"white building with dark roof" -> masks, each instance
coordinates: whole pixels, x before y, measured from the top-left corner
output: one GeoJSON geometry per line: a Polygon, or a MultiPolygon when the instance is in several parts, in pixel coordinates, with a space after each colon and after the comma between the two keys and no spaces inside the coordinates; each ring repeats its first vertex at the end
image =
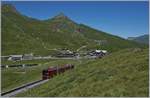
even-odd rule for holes
{"type": "Polygon", "coordinates": [[[10,55],[8,59],[10,61],[17,61],[22,60],[23,55],[10,55]]]}

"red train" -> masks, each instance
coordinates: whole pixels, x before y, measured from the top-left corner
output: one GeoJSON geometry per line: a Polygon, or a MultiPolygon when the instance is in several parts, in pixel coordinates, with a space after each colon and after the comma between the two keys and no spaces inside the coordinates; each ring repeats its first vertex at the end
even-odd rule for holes
{"type": "Polygon", "coordinates": [[[54,76],[61,73],[65,72],[67,70],[75,68],[73,67],[75,66],[71,64],[67,64],[59,67],[51,67],[42,71],[42,78],[43,80],[52,78],[54,76]]]}

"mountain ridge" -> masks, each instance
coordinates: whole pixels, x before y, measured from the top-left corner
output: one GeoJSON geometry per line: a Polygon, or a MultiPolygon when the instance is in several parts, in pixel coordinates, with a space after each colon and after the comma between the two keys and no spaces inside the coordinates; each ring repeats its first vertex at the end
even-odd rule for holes
{"type": "Polygon", "coordinates": [[[134,37],[129,37],[126,39],[131,40],[139,43],[148,44],[149,44],[149,34],[145,34],[140,36],[134,37]]]}
{"type": "MultiPolygon", "coordinates": [[[[73,51],[75,51],[79,48],[85,45],[87,46],[85,50],[96,49],[105,49],[109,51],[116,51],[123,48],[136,47],[140,46],[142,45],[135,42],[129,41],[102,31],[94,29],[88,26],[79,24],[73,21],[69,18],[67,17],[63,14],[59,14],[50,19],[46,20],[43,21],[28,17],[19,13],[19,14],[12,12],[11,7],[6,7],[6,9],[2,8],[2,55],[18,54],[31,53],[31,52],[37,55],[49,55],[54,51],[50,51],[55,48],[57,49],[60,48],[68,48],[73,51]],[[105,44],[101,45],[101,40],[107,40],[105,44]],[[95,42],[95,40],[97,40],[100,42],[95,42]]],[[[2,7],[5,7],[4,4],[2,7]]]]}

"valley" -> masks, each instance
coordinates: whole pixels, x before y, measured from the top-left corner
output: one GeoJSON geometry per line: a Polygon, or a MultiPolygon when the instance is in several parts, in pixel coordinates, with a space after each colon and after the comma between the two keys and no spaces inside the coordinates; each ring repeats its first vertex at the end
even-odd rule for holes
{"type": "MultiPolygon", "coordinates": [[[[48,80],[42,84],[34,87],[27,90],[14,95],[16,97],[56,97],[60,96],[67,97],[94,97],[129,97],[136,97],[138,96],[143,97],[147,97],[149,94],[149,45],[137,42],[133,40],[129,40],[91,27],[85,24],[75,22],[71,17],[66,16],[63,12],[50,18],[43,20],[36,19],[23,14],[11,4],[3,4],[1,10],[2,29],[1,34],[1,74],[1,91],[6,92],[10,90],[31,82],[36,81],[42,79],[43,75],[43,70],[50,69],[53,67],[60,67],[66,64],[74,65],[74,69],[68,70],[63,73],[56,75],[48,80]]],[[[50,72],[48,75],[50,76],[50,72]]]]}

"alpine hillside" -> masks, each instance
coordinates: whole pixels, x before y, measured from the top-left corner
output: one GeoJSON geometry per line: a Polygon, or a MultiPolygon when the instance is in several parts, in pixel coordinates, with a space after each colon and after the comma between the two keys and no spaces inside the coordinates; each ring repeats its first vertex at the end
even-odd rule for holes
{"type": "Polygon", "coordinates": [[[136,37],[128,37],[128,40],[132,40],[136,42],[145,44],[149,44],[149,35],[147,34],[144,35],[136,37]]]}
{"type": "Polygon", "coordinates": [[[60,49],[66,48],[75,51],[79,48],[83,46],[87,46],[83,49],[86,50],[99,48],[97,49],[106,49],[109,51],[118,51],[116,50],[132,47],[143,47],[144,45],[139,44],[135,42],[124,39],[117,36],[112,35],[102,31],[97,30],[83,24],[80,24],[75,22],[68,17],[61,13],[57,15],[50,19],[44,20],[38,20],[21,14],[17,11],[15,7],[9,4],[3,4],[2,7],[2,55],[18,54],[31,53],[35,54],[36,55],[49,55],[55,51],[55,50],[60,49]]]}

